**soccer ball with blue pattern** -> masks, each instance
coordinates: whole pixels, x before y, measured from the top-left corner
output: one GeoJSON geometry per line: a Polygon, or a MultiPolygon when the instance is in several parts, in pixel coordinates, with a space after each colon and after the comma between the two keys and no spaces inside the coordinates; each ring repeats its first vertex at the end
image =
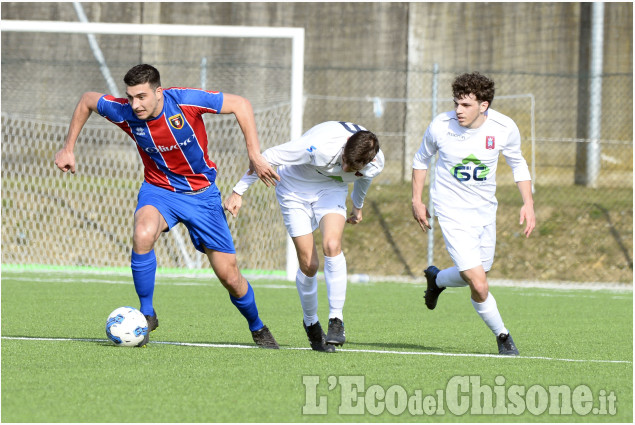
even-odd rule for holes
{"type": "Polygon", "coordinates": [[[148,332],[148,327],[147,322],[143,314],[135,308],[126,306],[115,309],[108,317],[106,325],[106,332],[108,339],[118,346],[126,346],[133,347],[142,345],[148,332]]]}

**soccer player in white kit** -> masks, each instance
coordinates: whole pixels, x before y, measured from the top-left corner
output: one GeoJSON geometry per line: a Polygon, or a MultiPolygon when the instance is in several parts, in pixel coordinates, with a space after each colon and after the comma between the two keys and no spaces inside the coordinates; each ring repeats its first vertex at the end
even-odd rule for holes
{"type": "MultiPolygon", "coordinates": [[[[347,283],[347,271],[345,258],[341,248],[343,232],[346,223],[356,224],[362,221],[362,209],[367,192],[372,180],[384,169],[384,157],[375,134],[356,124],[337,121],[329,121],[314,126],[298,139],[268,149],[262,154],[272,166],[278,166],[280,181],[276,186],[276,192],[285,225],[296,249],[299,265],[296,277],[296,284],[304,315],[303,324],[313,351],[335,352],[335,345],[342,346],[345,341],[343,314],[347,283]],[[324,273],[329,303],[329,319],[328,332],[325,336],[318,319],[317,274],[319,263],[313,233],[319,226],[322,236],[322,248],[324,256],[324,273]],[[347,218],[346,201],[349,182],[354,184],[351,198],[353,207],[347,218]]],[[[235,217],[242,204],[242,195],[258,177],[248,171],[234,187],[233,192],[223,205],[235,217]]]]}
{"type": "Polygon", "coordinates": [[[524,233],[527,238],[535,227],[535,220],[530,174],[520,149],[520,135],[516,124],[508,117],[490,108],[494,97],[494,82],[485,76],[476,72],[457,76],[452,85],[455,110],[438,115],[428,127],[421,145],[413,160],[412,191],[412,214],[424,232],[429,228],[430,213],[421,198],[431,158],[438,153],[431,195],[435,213],[449,253],[456,266],[441,270],[432,265],[425,270],[427,289],[424,296],[426,305],[431,311],[435,308],[440,294],[447,287],[470,286],[473,307],[497,338],[499,354],[518,355],[518,350],[501,317],[495,299],[489,291],[487,275],[493,264],[496,239],[496,171],[500,152],[512,170],[524,204],[520,211],[520,224],[526,221],[524,233]]]}

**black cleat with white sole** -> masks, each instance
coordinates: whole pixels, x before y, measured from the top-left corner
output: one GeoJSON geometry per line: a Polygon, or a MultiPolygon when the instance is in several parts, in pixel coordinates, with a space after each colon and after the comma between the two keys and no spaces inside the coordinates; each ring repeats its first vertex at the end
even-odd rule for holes
{"type": "Polygon", "coordinates": [[[310,343],[311,349],[317,351],[330,353],[335,352],[335,346],[330,344],[326,343],[326,336],[323,331],[319,321],[307,327],[303,319],[303,325],[310,343]]]}
{"type": "Polygon", "coordinates": [[[516,356],[520,354],[510,334],[508,332],[507,334],[501,333],[497,338],[497,342],[498,346],[499,354],[504,355],[509,355],[516,356]]]}
{"type": "Polygon", "coordinates": [[[341,346],[346,342],[345,334],[345,330],[344,325],[342,320],[338,318],[329,318],[328,331],[326,337],[326,343],[337,346],[341,346]]]}

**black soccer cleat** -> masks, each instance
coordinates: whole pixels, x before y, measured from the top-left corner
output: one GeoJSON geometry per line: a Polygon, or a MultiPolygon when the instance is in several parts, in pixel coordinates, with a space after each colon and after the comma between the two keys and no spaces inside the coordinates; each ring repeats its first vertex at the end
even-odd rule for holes
{"type": "Polygon", "coordinates": [[[303,325],[310,343],[312,350],[330,353],[335,352],[335,345],[327,344],[325,339],[326,337],[319,322],[319,321],[307,327],[303,319],[303,325]]]}
{"type": "Polygon", "coordinates": [[[252,332],[252,337],[254,341],[260,348],[271,349],[279,349],[279,346],[277,342],[270,331],[267,326],[263,326],[263,328],[252,332]]]}
{"type": "Polygon", "coordinates": [[[506,334],[502,333],[496,338],[497,340],[499,354],[504,355],[511,355],[515,356],[520,354],[510,334],[508,333],[506,334]]]}
{"type": "Polygon", "coordinates": [[[154,315],[143,315],[146,319],[147,323],[147,332],[143,340],[136,346],[139,347],[145,347],[149,341],[149,336],[150,332],[154,331],[159,325],[157,316],[156,311],[153,311],[154,315]]]}
{"type": "Polygon", "coordinates": [[[159,325],[158,318],[156,312],[157,311],[153,311],[153,315],[143,315],[146,319],[148,326],[148,333],[154,331],[159,325]]]}
{"type": "Polygon", "coordinates": [[[344,325],[341,319],[337,318],[329,318],[328,330],[325,341],[329,344],[336,346],[341,346],[346,342],[345,334],[345,330],[344,325]]]}
{"type": "Polygon", "coordinates": [[[433,266],[429,266],[424,272],[427,282],[427,288],[425,292],[424,297],[425,303],[428,309],[434,310],[436,306],[438,298],[441,292],[446,289],[445,287],[439,288],[436,283],[436,277],[440,271],[437,267],[433,266]]]}

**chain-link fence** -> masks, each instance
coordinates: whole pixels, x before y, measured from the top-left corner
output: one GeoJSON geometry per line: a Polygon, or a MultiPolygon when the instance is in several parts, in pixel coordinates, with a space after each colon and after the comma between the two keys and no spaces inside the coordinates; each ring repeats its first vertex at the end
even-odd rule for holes
{"type": "MultiPolygon", "coordinates": [[[[590,111],[587,99],[579,96],[588,92],[589,79],[587,75],[559,75],[492,71],[484,72],[496,82],[496,95],[491,107],[515,120],[521,133],[523,154],[527,161],[533,178],[538,226],[530,243],[520,244],[517,216],[521,203],[510,169],[501,156],[497,174],[499,206],[498,236],[503,257],[492,274],[500,278],[598,281],[603,280],[629,282],[632,278],[632,205],[633,171],[632,110],[631,98],[617,94],[632,91],[632,74],[602,74],[601,138],[597,140],[586,137],[590,111]],[[581,183],[589,165],[590,146],[594,144],[598,174],[594,185],[581,183]]],[[[473,70],[447,70],[431,68],[427,70],[310,69],[305,73],[309,90],[313,80],[328,79],[334,87],[332,94],[306,93],[305,125],[329,119],[339,119],[361,123],[377,133],[386,156],[387,169],[375,180],[399,194],[399,187],[408,184],[412,170],[412,159],[421,142],[424,132],[435,114],[454,109],[450,85],[457,75],[473,70]]],[[[384,221],[373,231],[388,235],[383,250],[366,249],[366,255],[374,255],[374,261],[365,262],[385,273],[418,275],[431,255],[443,266],[451,265],[439,230],[429,246],[425,241],[425,237],[412,222],[408,190],[395,199],[401,208],[378,207],[375,212],[384,221]]],[[[346,242],[357,246],[374,242],[357,233],[346,242]]],[[[365,272],[352,262],[351,271],[365,272]]]]}
{"type": "MultiPolygon", "coordinates": [[[[52,155],[61,145],[76,101],[83,91],[109,92],[84,36],[2,33],[2,194],[3,204],[2,261],[10,263],[34,262],[58,265],[63,257],[67,264],[85,265],[95,261],[93,253],[106,246],[97,241],[118,240],[116,259],[98,264],[126,266],[134,195],[142,175],[138,164],[128,167],[139,181],[122,183],[118,194],[77,199],[75,204],[92,210],[80,211],[68,202],[24,195],[47,186],[61,193],[61,175],[52,172],[52,155]],[[73,240],[86,254],[70,257],[61,242],[66,229],[75,225],[79,213],[91,232],[73,240]],[[126,199],[129,204],[123,211],[113,209],[113,198],[126,199]],[[115,227],[123,229],[118,239],[107,236],[115,227]],[[54,245],[34,245],[34,241],[44,237],[54,245]],[[36,256],[25,255],[26,249],[40,250],[36,256]],[[65,212],[52,209],[55,203],[65,212]]],[[[538,232],[546,236],[561,228],[571,232],[556,237],[594,248],[613,245],[591,253],[599,258],[597,269],[620,269],[620,277],[597,275],[606,280],[624,280],[632,268],[632,187],[633,183],[632,98],[632,73],[606,73],[601,76],[600,139],[589,139],[587,129],[589,117],[589,78],[586,73],[564,74],[479,70],[496,81],[496,96],[491,107],[513,118],[521,132],[523,153],[532,171],[542,222],[538,232]],[[597,216],[604,229],[601,241],[590,242],[574,235],[585,232],[569,226],[570,217],[561,212],[576,207],[574,219],[597,216]],[[600,169],[594,185],[579,184],[592,158],[600,169]],[[592,143],[600,149],[588,149],[592,143]]],[[[386,169],[372,186],[408,186],[413,156],[433,115],[453,108],[450,86],[454,76],[474,69],[435,69],[431,63],[426,69],[306,66],[304,74],[304,130],[325,120],[344,120],[359,123],[378,134],[387,160],[386,169]]],[[[244,95],[255,105],[262,149],[288,141],[290,51],[288,42],[262,40],[248,47],[246,40],[220,43],[194,38],[181,45],[168,38],[100,36],[99,40],[108,64],[117,84],[130,66],[149,58],[162,72],[163,85],[203,87],[244,95]],[[188,50],[187,61],[165,59],[167,51],[188,50]]],[[[265,220],[258,218],[259,210],[246,207],[242,213],[247,216],[232,229],[245,268],[284,268],[285,235],[273,196],[256,202],[272,214],[265,220]],[[266,246],[253,239],[265,227],[272,228],[277,239],[266,246]]],[[[94,194],[111,191],[121,156],[135,164],[133,143],[113,128],[106,131],[100,117],[91,118],[77,149],[100,147],[89,185],[94,194]]],[[[235,123],[215,120],[209,127],[210,156],[219,166],[219,185],[226,194],[247,164],[243,141],[235,123]]],[[[165,249],[162,266],[187,267],[177,243],[165,249]]],[[[372,274],[404,274],[404,266],[374,263],[363,271],[372,274]]],[[[507,164],[500,165],[498,179],[500,189],[514,186],[507,164]]],[[[510,221],[499,222],[499,235],[518,232],[510,221]]],[[[398,199],[404,220],[409,220],[409,198],[398,199]]],[[[438,233],[434,249],[443,252],[442,238],[438,233]]],[[[562,268],[576,268],[575,257],[562,268]]],[[[426,258],[425,246],[417,256],[426,258]]],[[[400,238],[396,225],[394,239],[400,238]]]]}

